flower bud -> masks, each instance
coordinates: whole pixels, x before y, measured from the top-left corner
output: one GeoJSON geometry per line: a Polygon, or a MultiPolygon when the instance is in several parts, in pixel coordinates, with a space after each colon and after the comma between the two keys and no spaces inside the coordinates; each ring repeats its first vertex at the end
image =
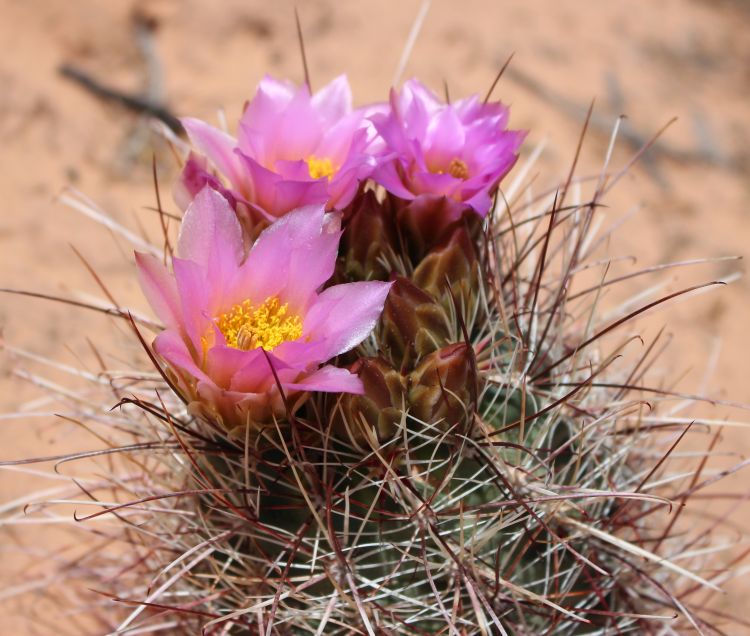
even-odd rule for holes
{"type": "Polygon", "coordinates": [[[345,280],[385,280],[389,277],[391,269],[387,264],[387,260],[393,251],[395,236],[390,199],[379,203],[373,191],[367,191],[358,196],[345,213],[345,229],[342,239],[343,275],[345,280]]]}
{"type": "Polygon", "coordinates": [[[461,218],[461,212],[456,210],[456,202],[441,196],[426,196],[410,201],[394,200],[399,231],[402,233],[414,261],[418,263],[426,253],[443,239],[447,230],[457,221],[461,218]]]}
{"type": "Polygon", "coordinates": [[[457,297],[461,294],[466,299],[472,290],[478,289],[478,261],[473,239],[470,235],[470,228],[462,224],[456,224],[445,239],[428,253],[417,267],[412,277],[414,284],[440,299],[449,287],[457,297]]]}
{"type": "Polygon", "coordinates": [[[387,362],[381,358],[360,358],[349,370],[357,375],[364,386],[364,395],[343,394],[333,423],[337,433],[362,443],[373,430],[379,440],[384,441],[393,436],[400,421],[405,404],[405,381],[402,375],[387,362]]]}
{"type": "Polygon", "coordinates": [[[381,321],[381,337],[379,341],[395,367],[403,371],[412,369],[418,360],[446,344],[450,335],[444,311],[432,296],[404,277],[396,277],[385,305],[381,321]]]}
{"type": "Polygon", "coordinates": [[[472,348],[464,343],[454,343],[428,355],[409,376],[409,396],[410,412],[414,417],[431,424],[443,419],[445,428],[452,426],[457,422],[463,422],[472,412],[478,390],[475,358],[472,348]]]}

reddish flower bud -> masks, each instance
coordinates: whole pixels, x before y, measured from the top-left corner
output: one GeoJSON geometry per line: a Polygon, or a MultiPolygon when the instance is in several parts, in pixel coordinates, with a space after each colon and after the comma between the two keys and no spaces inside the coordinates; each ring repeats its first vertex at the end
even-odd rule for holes
{"type": "Polygon", "coordinates": [[[343,394],[334,419],[334,427],[338,435],[348,437],[362,443],[373,430],[380,441],[388,440],[395,432],[405,407],[405,378],[382,358],[361,358],[350,368],[351,372],[357,374],[364,387],[364,395],[343,394]]]}
{"type": "Polygon", "coordinates": [[[411,369],[424,356],[447,344],[450,335],[444,311],[431,295],[416,286],[406,278],[398,277],[393,284],[383,312],[380,342],[384,350],[389,356],[394,366],[404,371],[411,369]]]}
{"type": "Polygon", "coordinates": [[[470,291],[478,289],[478,261],[473,239],[470,235],[470,228],[465,225],[457,224],[443,241],[429,252],[417,267],[412,277],[414,283],[437,298],[441,298],[449,286],[456,296],[463,294],[465,298],[470,291]]]}
{"type": "Polygon", "coordinates": [[[367,191],[358,196],[345,212],[344,233],[342,238],[343,274],[345,280],[386,280],[390,276],[391,268],[387,263],[394,253],[396,242],[390,199],[379,203],[373,191],[367,191]]]}
{"type": "Polygon", "coordinates": [[[409,394],[410,414],[419,419],[431,423],[444,420],[446,428],[458,422],[463,422],[472,412],[478,390],[475,358],[472,348],[464,343],[456,343],[445,347],[427,356],[409,376],[409,394]]]}

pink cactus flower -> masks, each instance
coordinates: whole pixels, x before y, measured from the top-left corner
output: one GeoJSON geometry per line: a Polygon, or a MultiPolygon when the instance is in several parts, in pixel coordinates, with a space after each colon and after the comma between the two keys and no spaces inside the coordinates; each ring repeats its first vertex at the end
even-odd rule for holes
{"type": "MultiPolygon", "coordinates": [[[[352,110],[351,90],[343,74],[312,95],[306,85],[296,88],[293,84],[266,77],[261,81],[254,98],[248,103],[240,120],[237,139],[197,119],[182,119],[183,124],[196,151],[205,156],[227,183],[226,197],[246,204],[261,217],[271,220],[304,205],[323,203],[330,210],[343,208],[353,199],[360,182],[367,179],[375,162],[367,152],[370,136],[363,111],[352,110]]],[[[188,201],[206,184],[218,187],[211,180],[211,176],[195,157],[190,157],[181,181],[178,203],[188,201]]]]}
{"type": "Polygon", "coordinates": [[[373,115],[371,119],[385,144],[372,178],[398,198],[415,203],[413,207],[434,206],[437,198],[455,219],[467,208],[484,217],[491,207],[491,195],[517,160],[517,151],[525,135],[524,131],[506,130],[509,110],[499,103],[483,103],[476,95],[448,104],[441,102],[436,95],[417,80],[410,80],[405,83],[400,92],[391,90],[390,111],[373,115]]]}
{"type": "Polygon", "coordinates": [[[274,414],[285,413],[279,387],[287,397],[307,391],[363,393],[363,385],[359,378],[345,369],[322,364],[358,345],[370,334],[383,309],[391,283],[361,282],[337,285],[318,291],[333,273],[341,233],[335,215],[326,214],[322,205],[310,206],[293,211],[264,230],[246,254],[240,224],[225,197],[208,186],[197,195],[185,214],[172,264],[173,274],[153,255],[135,253],[141,287],[154,310],[166,327],[156,338],[153,349],[168,365],[188,402],[219,419],[229,428],[247,421],[261,422],[274,414]]]}

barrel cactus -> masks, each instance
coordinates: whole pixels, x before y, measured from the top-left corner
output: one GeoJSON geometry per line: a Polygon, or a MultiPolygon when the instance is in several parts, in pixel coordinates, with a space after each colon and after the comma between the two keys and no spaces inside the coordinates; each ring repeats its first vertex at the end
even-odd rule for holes
{"type": "Polygon", "coordinates": [[[643,379],[656,350],[647,344],[638,363],[628,368],[618,357],[634,336],[611,337],[657,299],[607,322],[597,306],[601,285],[577,285],[580,273],[601,265],[591,262],[591,228],[600,203],[612,184],[605,169],[585,197],[570,187],[572,176],[551,191],[533,195],[522,169],[512,174],[525,133],[508,128],[508,108],[475,96],[446,104],[418,81],[409,81],[385,103],[354,110],[345,77],[317,91],[266,78],[247,105],[235,138],[196,119],[183,122],[192,145],[174,189],[176,203],[185,210],[176,246],[136,254],[139,280],[158,321],[115,308],[110,311],[130,325],[146,356],[130,374],[107,376],[118,402],[74,403],[80,418],[107,425],[106,476],[84,490],[100,508],[77,520],[106,543],[64,567],[111,602],[90,609],[108,633],[243,634],[589,634],[710,632],[713,619],[703,595],[718,588],[709,533],[687,532],[671,510],[705,485],[700,466],[688,475],[672,473],[669,455],[685,433],[680,426],[658,418],[658,401],[669,392],[647,392],[643,379]]]}

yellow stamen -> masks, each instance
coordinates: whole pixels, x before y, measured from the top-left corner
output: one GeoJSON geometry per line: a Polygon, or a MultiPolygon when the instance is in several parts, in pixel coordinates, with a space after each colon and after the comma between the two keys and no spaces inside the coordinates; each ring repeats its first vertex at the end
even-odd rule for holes
{"type": "Polygon", "coordinates": [[[318,158],[312,155],[306,159],[310,176],[314,179],[318,179],[323,177],[327,177],[330,180],[336,171],[331,160],[328,158],[318,158]]]}
{"type": "Polygon", "coordinates": [[[458,158],[453,158],[450,163],[448,171],[453,177],[464,180],[469,177],[469,172],[468,167],[464,161],[458,158]]]}
{"type": "Polygon", "coordinates": [[[249,350],[261,347],[269,352],[284,342],[298,339],[303,334],[302,319],[297,315],[288,313],[288,304],[281,304],[277,297],[269,297],[259,306],[255,307],[247,300],[234,306],[228,311],[216,317],[216,324],[226,340],[228,346],[243,350],[249,350]]]}

